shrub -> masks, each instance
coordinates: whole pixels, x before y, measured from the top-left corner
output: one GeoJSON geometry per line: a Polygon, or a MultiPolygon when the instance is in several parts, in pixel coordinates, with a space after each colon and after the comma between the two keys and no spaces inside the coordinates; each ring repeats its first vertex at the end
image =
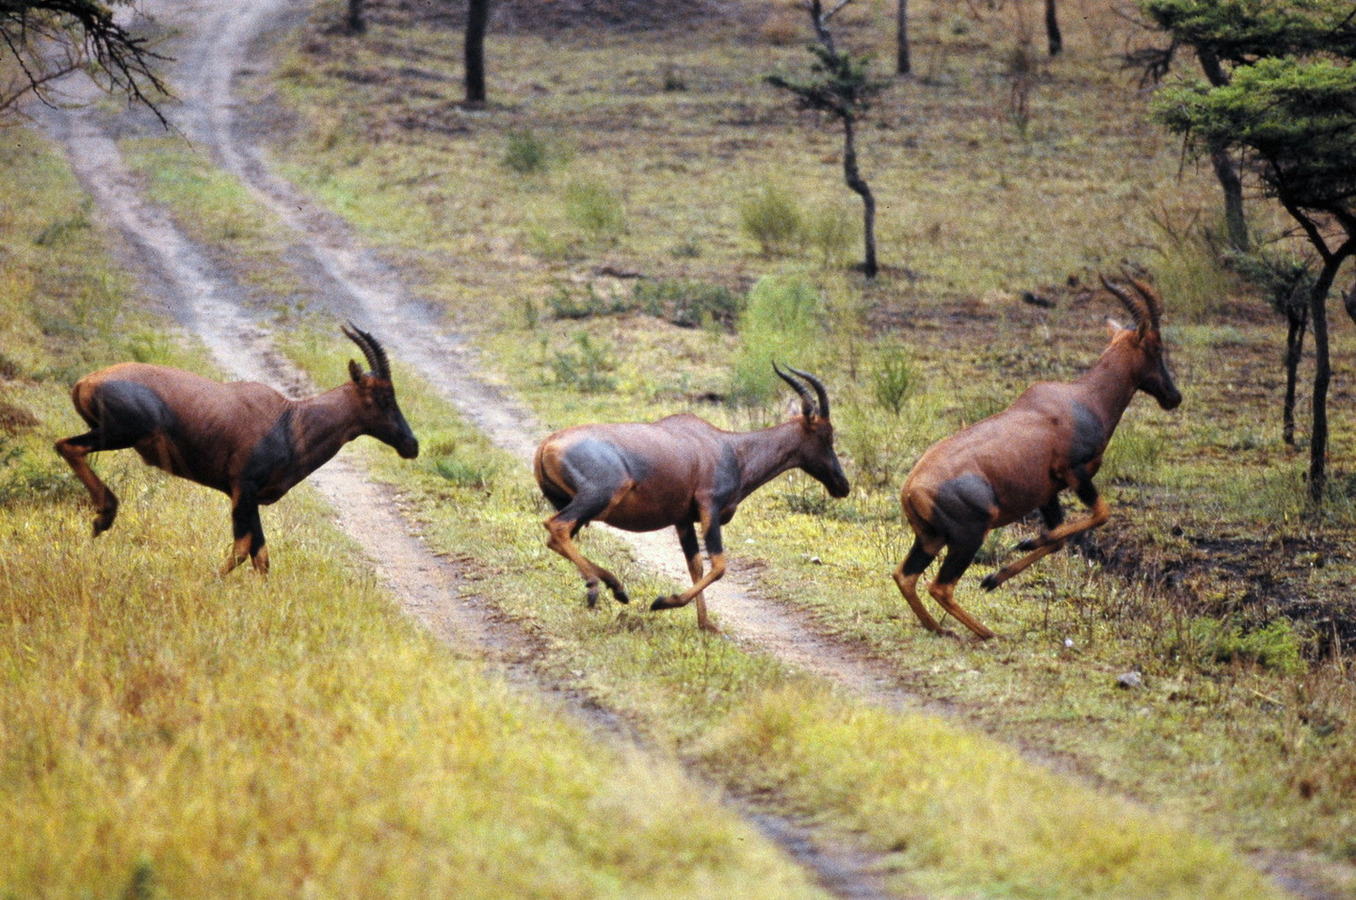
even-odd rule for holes
{"type": "Polygon", "coordinates": [[[609,186],[599,180],[588,179],[572,181],[566,186],[564,194],[565,213],[570,222],[594,239],[614,240],[625,231],[625,214],[621,199],[609,186]]]}
{"type": "Polygon", "coordinates": [[[856,225],[850,213],[841,206],[816,207],[807,218],[804,229],[806,241],[817,252],[822,264],[827,267],[844,262],[847,258],[856,234],[856,225]]]}
{"type": "Polygon", "coordinates": [[[916,372],[903,347],[882,351],[871,374],[870,383],[873,397],[880,407],[891,412],[896,416],[900,414],[906,401],[916,382],[916,372]]]}
{"type": "Polygon", "coordinates": [[[683,327],[694,327],[714,323],[732,328],[742,306],[739,296],[722,285],[692,280],[644,280],[636,284],[633,293],[635,308],[683,327]]]}
{"type": "Polygon", "coordinates": [[[1307,668],[1301,652],[1301,640],[1290,621],[1285,619],[1277,619],[1259,628],[1246,630],[1239,623],[1204,617],[1190,619],[1185,633],[1173,650],[1203,661],[1224,663],[1237,662],[1248,662],[1285,674],[1300,674],[1307,668]]]}
{"type": "Polygon", "coordinates": [[[796,199],[785,189],[775,185],[765,184],[742,202],[739,211],[742,228],[758,245],[765,256],[784,255],[797,249],[803,242],[804,216],[796,199]]]}
{"type": "Polygon", "coordinates": [[[616,380],[608,374],[615,366],[615,362],[611,359],[605,346],[595,342],[586,332],[578,332],[574,338],[576,351],[556,351],[551,366],[558,384],[586,393],[594,393],[616,389],[616,380]]]}
{"type": "Polygon", "coordinates": [[[547,144],[530,130],[510,132],[507,136],[502,165],[514,172],[524,175],[542,172],[549,168],[550,156],[547,144]]]}
{"type": "Polygon", "coordinates": [[[734,363],[731,399],[750,405],[766,402],[782,383],[772,371],[772,361],[806,368],[818,357],[822,332],[820,295],[813,285],[802,276],[764,276],[751,289],[738,327],[742,345],[734,363]]]}

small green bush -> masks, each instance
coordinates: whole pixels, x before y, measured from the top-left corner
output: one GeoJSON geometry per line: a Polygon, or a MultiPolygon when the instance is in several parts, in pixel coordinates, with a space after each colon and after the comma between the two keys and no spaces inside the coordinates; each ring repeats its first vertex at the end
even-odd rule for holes
{"type": "Polygon", "coordinates": [[[716,323],[732,328],[742,307],[741,298],[723,285],[691,280],[642,280],[636,284],[633,294],[637,309],[683,327],[694,327],[716,323]]]}
{"type": "Polygon", "coordinates": [[[1302,655],[1301,640],[1290,621],[1285,619],[1276,619],[1260,628],[1246,630],[1237,622],[1198,617],[1191,620],[1181,641],[1174,649],[1203,661],[1224,663],[1237,662],[1248,662],[1285,674],[1300,674],[1307,668],[1302,655]]]}
{"type": "Polygon", "coordinates": [[[502,164],[513,172],[524,175],[543,172],[549,167],[550,155],[548,144],[529,130],[513,131],[508,134],[502,164]]]}
{"type": "Polygon", "coordinates": [[[738,329],[741,339],[741,348],[734,361],[730,396],[736,402],[751,405],[763,403],[773,396],[782,384],[772,370],[773,361],[802,368],[812,365],[819,356],[822,343],[822,301],[814,285],[802,276],[764,276],[751,288],[738,329]]]}
{"type": "Polygon", "coordinates": [[[614,240],[625,232],[625,213],[621,199],[615,191],[600,180],[585,179],[569,182],[564,191],[565,212],[569,221],[595,240],[614,240]]]}
{"type": "Polygon", "coordinates": [[[804,238],[805,218],[799,204],[789,191],[777,185],[765,184],[743,200],[739,209],[741,225],[745,233],[757,243],[765,256],[785,255],[795,251],[802,245],[804,238]]]}
{"type": "Polygon", "coordinates": [[[880,407],[898,416],[915,385],[917,380],[916,371],[906,351],[901,347],[882,351],[870,375],[870,385],[873,398],[880,407]]]}
{"type": "Polygon", "coordinates": [[[806,243],[816,251],[822,264],[826,267],[842,263],[848,258],[856,233],[856,224],[848,211],[839,206],[816,207],[807,217],[804,228],[806,243]]]}
{"type": "Polygon", "coordinates": [[[557,384],[585,393],[596,393],[616,389],[616,380],[609,373],[616,367],[606,346],[596,342],[585,332],[579,332],[574,337],[575,351],[556,351],[551,365],[557,384]]]}

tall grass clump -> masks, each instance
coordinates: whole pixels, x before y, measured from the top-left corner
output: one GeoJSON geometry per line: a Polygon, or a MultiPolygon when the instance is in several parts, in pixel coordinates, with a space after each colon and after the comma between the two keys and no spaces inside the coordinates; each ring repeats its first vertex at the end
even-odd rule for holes
{"type": "Polygon", "coordinates": [[[1232,294],[1233,280],[1210,235],[1194,223],[1183,224],[1176,222],[1170,214],[1164,212],[1155,217],[1154,224],[1160,235],[1151,265],[1156,287],[1167,301],[1173,320],[1181,322],[1200,321],[1220,311],[1224,300],[1232,294]]]}
{"type": "Polygon", "coordinates": [[[763,256],[787,255],[799,249],[804,239],[805,217],[798,201],[787,189],[775,184],[763,184],[740,203],[739,209],[740,221],[743,232],[757,243],[763,256]]]}
{"type": "Polygon", "coordinates": [[[806,217],[803,230],[806,244],[814,250],[821,264],[826,267],[842,264],[847,260],[858,229],[853,217],[846,209],[837,205],[816,206],[806,217]]]}
{"type": "Polygon", "coordinates": [[[615,241],[624,233],[626,226],[625,210],[620,196],[615,190],[599,179],[578,179],[568,183],[564,189],[563,200],[566,219],[591,239],[599,241],[615,241]]]}
{"type": "Polygon", "coordinates": [[[772,275],[761,278],[750,291],[738,328],[741,344],[734,361],[730,396],[735,402],[750,405],[763,403],[773,396],[781,383],[772,369],[772,362],[804,369],[813,366],[821,354],[823,329],[821,296],[815,286],[801,275],[772,275]]]}
{"type": "Polygon", "coordinates": [[[508,133],[505,142],[505,149],[501,162],[507,169],[520,175],[536,174],[546,171],[550,163],[550,151],[547,143],[530,130],[515,130],[508,133]]]}

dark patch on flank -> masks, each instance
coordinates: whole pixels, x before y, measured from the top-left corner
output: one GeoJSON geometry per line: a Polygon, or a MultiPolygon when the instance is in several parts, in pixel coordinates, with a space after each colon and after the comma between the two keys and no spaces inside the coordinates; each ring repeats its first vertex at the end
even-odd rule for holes
{"type": "Polygon", "coordinates": [[[636,481],[643,481],[652,469],[646,459],[606,441],[594,438],[586,438],[571,446],[563,453],[562,466],[563,473],[572,483],[576,490],[581,490],[583,486],[606,482],[618,488],[626,478],[636,481]]]}
{"type": "Polygon", "coordinates": [[[92,449],[126,447],[155,432],[168,433],[174,431],[175,417],[172,410],[154,390],[137,382],[113,380],[103,382],[95,387],[88,412],[80,410],[99,438],[99,445],[92,449]]]}
{"type": "Polygon", "coordinates": [[[989,482],[978,474],[968,473],[943,483],[938,490],[933,505],[932,525],[942,536],[947,543],[968,542],[977,531],[981,538],[997,505],[995,492],[989,482]]]}
{"type": "Polygon", "coordinates": [[[718,511],[738,499],[742,478],[736,454],[731,446],[725,445],[722,449],[715,471],[712,495],[713,501],[718,511]]]}

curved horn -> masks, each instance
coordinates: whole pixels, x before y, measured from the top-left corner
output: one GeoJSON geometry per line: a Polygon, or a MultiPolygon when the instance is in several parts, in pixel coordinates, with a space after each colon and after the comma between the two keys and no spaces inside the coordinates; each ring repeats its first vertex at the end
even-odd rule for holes
{"type": "Polygon", "coordinates": [[[1162,308],[1162,299],[1156,290],[1141,280],[1127,275],[1127,280],[1145,300],[1151,325],[1155,332],[1159,331],[1162,308]]]}
{"type": "Polygon", "coordinates": [[[1133,297],[1128,293],[1111,282],[1103,275],[1099,275],[1102,285],[1120,301],[1134,321],[1139,331],[1144,332],[1148,328],[1151,316],[1148,306],[1144,301],[1133,297]]]}
{"type": "Polygon", "coordinates": [[[809,392],[805,386],[794,380],[777,366],[774,360],[772,364],[775,373],[793,388],[800,397],[802,402],[802,415],[808,419],[814,415],[813,403],[809,392]]]}
{"type": "Polygon", "coordinates": [[[359,329],[350,322],[340,327],[343,333],[353,341],[363,352],[372,373],[376,376],[390,381],[389,363],[385,351],[377,340],[371,335],[359,329]]]}
{"type": "Polygon", "coordinates": [[[822,382],[812,374],[788,366],[789,370],[810,384],[814,389],[818,402],[818,415],[826,421],[829,417],[829,402],[826,390],[822,382]]]}

